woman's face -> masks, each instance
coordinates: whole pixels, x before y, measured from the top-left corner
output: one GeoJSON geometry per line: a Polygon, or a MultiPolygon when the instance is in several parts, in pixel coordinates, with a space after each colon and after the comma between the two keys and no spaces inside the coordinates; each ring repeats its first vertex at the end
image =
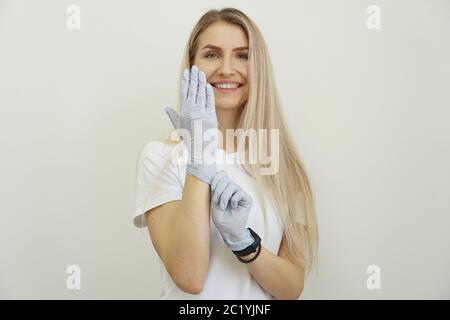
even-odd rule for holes
{"type": "Polygon", "coordinates": [[[248,85],[247,81],[248,71],[248,40],[244,31],[239,26],[222,21],[211,24],[199,37],[199,44],[197,52],[195,56],[194,63],[198,68],[206,74],[207,80],[213,87],[214,91],[216,108],[221,109],[241,108],[246,102],[248,98],[248,85]],[[232,84],[239,87],[226,89],[219,88],[220,84],[232,84]]]}

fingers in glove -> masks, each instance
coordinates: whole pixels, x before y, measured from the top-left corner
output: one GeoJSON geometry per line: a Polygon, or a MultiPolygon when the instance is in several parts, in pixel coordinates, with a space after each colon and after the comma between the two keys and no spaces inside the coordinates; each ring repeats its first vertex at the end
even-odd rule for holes
{"type": "MultiPolygon", "coordinates": [[[[181,106],[183,106],[186,99],[187,99],[189,83],[190,73],[188,69],[184,69],[181,81],[181,98],[181,106]]],[[[184,114],[184,111],[186,110],[181,110],[181,114],[184,114]]]]}
{"type": "Polygon", "coordinates": [[[222,194],[228,185],[229,184],[232,182],[228,176],[226,175],[222,177],[222,178],[218,183],[214,191],[212,196],[213,198],[213,202],[219,204],[219,201],[222,194]]]}
{"type": "Polygon", "coordinates": [[[175,129],[179,129],[180,127],[180,120],[178,115],[176,111],[173,109],[169,107],[167,107],[166,106],[165,111],[169,118],[172,124],[175,129]]]}
{"type": "Polygon", "coordinates": [[[190,79],[188,93],[188,99],[193,102],[195,102],[198,89],[198,69],[196,65],[193,65],[191,69],[190,75],[190,79]]]}
{"type": "Polygon", "coordinates": [[[211,190],[214,192],[216,188],[218,183],[223,177],[227,175],[228,174],[224,171],[222,170],[218,172],[217,172],[213,179],[212,183],[211,184],[211,190]]]}
{"type": "Polygon", "coordinates": [[[232,196],[239,190],[238,186],[234,182],[230,182],[222,193],[220,197],[220,207],[222,210],[226,209],[229,203],[232,196]]]}
{"type": "Polygon", "coordinates": [[[215,102],[214,91],[212,85],[208,83],[206,86],[206,111],[212,113],[216,114],[215,106],[215,102]]]}
{"type": "Polygon", "coordinates": [[[233,194],[233,195],[230,200],[230,205],[232,209],[236,209],[238,206],[239,201],[242,199],[242,194],[240,189],[233,194]]]}
{"type": "Polygon", "coordinates": [[[199,104],[202,111],[205,111],[206,107],[206,76],[204,72],[203,71],[199,71],[198,82],[198,92],[196,98],[196,104],[199,104]]]}
{"type": "Polygon", "coordinates": [[[253,201],[251,196],[241,189],[234,194],[230,200],[232,209],[236,209],[239,206],[244,207],[242,208],[250,209],[253,201]]]}

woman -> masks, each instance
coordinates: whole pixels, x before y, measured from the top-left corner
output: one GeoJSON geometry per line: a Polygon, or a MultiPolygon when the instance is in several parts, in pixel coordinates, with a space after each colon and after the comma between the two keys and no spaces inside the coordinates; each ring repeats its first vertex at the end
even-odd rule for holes
{"type": "Polygon", "coordinates": [[[303,290],[305,277],[314,266],[317,255],[318,238],[313,195],[307,175],[296,152],[282,116],[280,103],[272,75],[270,58],[262,35],[253,21],[238,9],[227,8],[220,10],[210,10],[201,17],[191,34],[185,53],[182,70],[180,114],[168,107],[166,111],[174,127],[183,139],[176,144],[155,141],[147,144],[140,154],[137,171],[137,205],[134,220],[136,227],[148,227],[152,242],[160,258],[163,289],[161,299],[298,299],[303,290]],[[262,174],[263,162],[252,163],[241,154],[246,151],[250,152],[253,141],[241,140],[237,152],[233,143],[223,141],[228,129],[255,129],[278,130],[277,140],[270,133],[264,141],[270,146],[277,145],[279,166],[274,174],[262,174]],[[172,161],[179,145],[187,146],[188,163],[172,161]],[[226,164],[214,161],[205,161],[196,151],[209,149],[217,159],[227,159],[226,164]],[[216,139],[201,139],[207,130],[220,128],[216,139]],[[244,159],[242,164],[231,160],[244,159]],[[202,123],[198,128],[193,122],[202,123]]]}

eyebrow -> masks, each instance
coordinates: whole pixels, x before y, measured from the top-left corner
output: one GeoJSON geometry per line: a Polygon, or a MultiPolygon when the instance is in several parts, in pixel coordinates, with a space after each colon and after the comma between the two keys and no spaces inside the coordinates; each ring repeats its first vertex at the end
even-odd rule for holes
{"type": "MultiPolygon", "coordinates": [[[[222,50],[220,47],[209,44],[207,45],[206,46],[202,48],[202,50],[206,48],[214,49],[219,51],[223,51],[222,50]]],[[[233,51],[246,50],[249,48],[246,46],[242,46],[244,47],[238,47],[233,49],[233,51]]]]}

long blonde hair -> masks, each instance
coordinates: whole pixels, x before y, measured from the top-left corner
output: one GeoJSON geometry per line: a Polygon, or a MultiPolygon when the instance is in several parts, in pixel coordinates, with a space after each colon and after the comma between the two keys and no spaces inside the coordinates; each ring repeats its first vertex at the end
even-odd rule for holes
{"type": "MultiPolygon", "coordinates": [[[[214,22],[223,21],[240,26],[246,32],[249,43],[248,71],[249,93],[248,99],[243,109],[237,126],[243,130],[254,129],[279,130],[279,150],[279,168],[278,173],[271,175],[260,175],[261,163],[250,164],[246,161],[243,165],[246,172],[256,179],[260,194],[267,192],[283,226],[283,238],[286,242],[287,248],[287,254],[290,259],[300,262],[307,274],[317,265],[318,239],[318,230],[315,212],[315,202],[309,179],[287,129],[281,110],[281,102],[274,82],[271,61],[263,36],[254,22],[240,10],[233,8],[224,8],[220,11],[214,9],[207,11],[199,20],[192,31],[185,49],[180,72],[180,76],[184,69],[190,69],[193,64],[198,47],[199,37],[204,30],[214,22]]],[[[268,144],[274,143],[268,134],[267,139],[268,144]]],[[[178,107],[180,102],[178,98],[178,107]]]]}

